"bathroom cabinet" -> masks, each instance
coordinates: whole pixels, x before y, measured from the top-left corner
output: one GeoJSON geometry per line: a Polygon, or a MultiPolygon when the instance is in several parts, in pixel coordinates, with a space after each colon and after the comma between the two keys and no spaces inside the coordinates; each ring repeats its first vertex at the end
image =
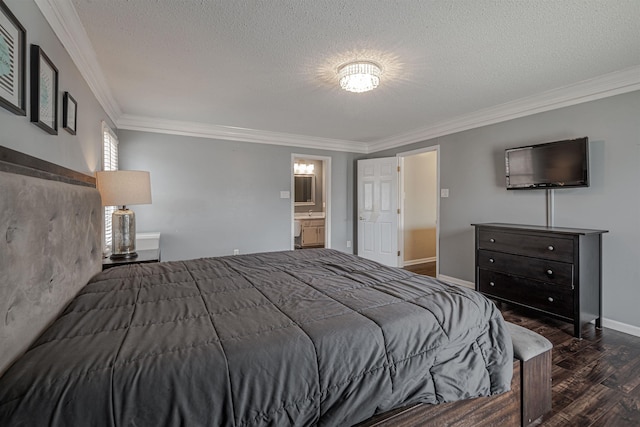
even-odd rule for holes
{"type": "Polygon", "coordinates": [[[307,220],[301,220],[301,243],[302,247],[319,246],[323,246],[325,242],[325,219],[309,219],[307,220]]]}

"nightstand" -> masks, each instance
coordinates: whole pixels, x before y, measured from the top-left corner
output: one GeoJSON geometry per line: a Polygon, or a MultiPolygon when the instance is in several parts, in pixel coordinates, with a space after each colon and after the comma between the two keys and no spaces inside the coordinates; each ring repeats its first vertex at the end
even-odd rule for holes
{"type": "Polygon", "coordinates": [[[115,259],[107,258],[103,259],[102,264],[102,269],[103,271],[109,268],[119,266],[134,264],[147,263],[160,262],[160,249],[149,249],[147,250],[136,250],[138,256],[133,258],[127,258],[115,259]]]}

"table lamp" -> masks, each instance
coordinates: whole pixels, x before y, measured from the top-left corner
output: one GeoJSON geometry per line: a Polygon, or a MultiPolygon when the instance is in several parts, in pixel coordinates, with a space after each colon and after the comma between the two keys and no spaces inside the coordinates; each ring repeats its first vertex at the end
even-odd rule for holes
{"type": "Polygon", "coordinates": [[[119,170],[117,171],[102,171],[96,173],[96,186],[101,195],[103,206],[117,206],[118,208],[112,215],[112,259],[123,258],[132,258],[137,256],[135,249],[136,230],[135,225],[135,215],[132,210],[127,209],[126,205],[145,204],[151,204],[150,176],[149,172],[143,171],[119,170]]]}

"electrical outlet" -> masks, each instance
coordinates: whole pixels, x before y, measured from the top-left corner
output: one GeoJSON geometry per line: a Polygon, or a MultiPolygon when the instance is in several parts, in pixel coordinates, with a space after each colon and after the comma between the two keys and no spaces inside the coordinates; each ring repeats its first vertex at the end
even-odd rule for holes
{"type": "Polygon", "coordinates": [[[449,196],[449,189],[441,189],[441,197],[444,198],[448,198],[449,196]]]}
{"type": "Polygon", "coordinates": [[[240,251],[239,253],[239,249],[234,249],[233,251],[233,255],[239,255],[240,251]]]}
{"type": "Polygon", "coordinates": [[[351,248],[352,244],[352,243],[349,239],[346,243],[346,247],[349,248],[351,248]]]}

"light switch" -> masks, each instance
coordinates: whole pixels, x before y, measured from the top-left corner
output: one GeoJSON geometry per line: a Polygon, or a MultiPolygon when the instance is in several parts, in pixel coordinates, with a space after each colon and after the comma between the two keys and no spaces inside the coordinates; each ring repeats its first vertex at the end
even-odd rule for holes
{"type": "Polygon", "coordinates": [[[441,197],[444,198],[448,198],[449,196],[449,189],[441,189],[441,197]]]}
{"type": "Polygon", "coordinates": [[[289,199],[290,197],[290,191],[280,191],[280,198],[283,199],[289,199]]]}

